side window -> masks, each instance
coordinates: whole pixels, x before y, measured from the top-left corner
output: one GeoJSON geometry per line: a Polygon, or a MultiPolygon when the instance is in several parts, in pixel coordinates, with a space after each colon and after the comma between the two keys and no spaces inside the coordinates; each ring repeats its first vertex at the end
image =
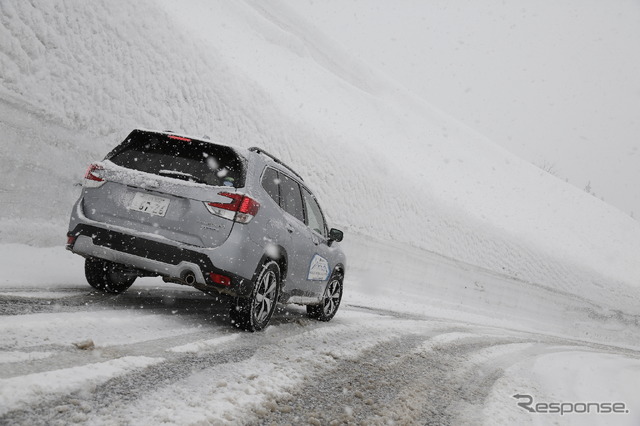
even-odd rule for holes
{"type": "Polygon", "coordinates": [[[277,171],[268,167],[263,174],[262,185],[265,190],[272,199],[278,204],[280,204],[279,182],[280,183],[277,171]]]}
{"type": "Polygon", "coordinates": [[[305,207],[307,214],[307,225],[313,230],[321,235],[325,237],[327,236],[326,231],[326,226],[323,215],[317,202],[310,192],[303,188],[303,195],[305,207]]]}
{"type": "Polygon", "coordinates": [[[280,174],[281,205],[284,210],[304,223],[304,216],[303,203],[299,184],[285,175],[280,174]]]}

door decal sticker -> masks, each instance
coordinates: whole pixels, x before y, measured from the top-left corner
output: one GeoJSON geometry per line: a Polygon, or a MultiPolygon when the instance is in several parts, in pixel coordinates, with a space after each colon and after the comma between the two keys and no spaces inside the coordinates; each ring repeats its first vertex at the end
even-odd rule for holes
{"type": "Polygon", "coordinates": [[[324,258],[316,254],[315,254],[311,261],[307,280],[318,281],[326,281],[329,277],[330,271],[328,261],[324,258]]]}

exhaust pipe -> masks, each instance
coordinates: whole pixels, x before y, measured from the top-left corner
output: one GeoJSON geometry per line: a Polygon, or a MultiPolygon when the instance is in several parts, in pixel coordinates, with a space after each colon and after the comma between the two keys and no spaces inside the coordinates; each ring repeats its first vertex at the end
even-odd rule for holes
{"type": "Polygon", "coordinates": [[[196,283],[196,279],[195,275],[191,272],[187,272],[184,276],[183,279],[186,284],[191,286],[195,284],[196,283]]]}

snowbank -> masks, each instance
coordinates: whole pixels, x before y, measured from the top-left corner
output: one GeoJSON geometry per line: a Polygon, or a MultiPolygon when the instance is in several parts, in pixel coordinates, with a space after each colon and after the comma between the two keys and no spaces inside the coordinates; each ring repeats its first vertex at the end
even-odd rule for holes
{"type": "Polygon", "coordinates": [[[640,225],[624,214],[507,153],[349,57],[323,35],[281,3],[205,1],[169,2],[32,2],[9,0],[0,3],[0,107],[2,111],[0,130],[6,138],[0,149],[0,167],[4,176],[0,188],[0,241],[47,245],[64,242],[65,223],[83,171],[90,159],[99,159],[135,126],[210,135],[214,140],[244,146],[261,145],[298,169],[317,192],[333,224],[354,232],[414,246],[493,271],[614,304],[607,288],[623,289],[638,299],[640,225]]]}
{"type": "Polygon", "coordinates": [[[567,425],[601,425],[605,424],[628,425],[637,425],[640,418],[636,408],[640,403],[634,384],[640,377],[640,364],[637,359],[629,358],[617,354],[580,351],[570,347],[558,347],[556,351],[531,359],[525,360],[510,367],[494,386],[483,410],[486,424],[528,424],[541,425],[553,423],[567,425]],[[534,404],[543,404],[540,411],[534,415],[516,404],[528,402],[528,398],[515,399],[512,395],[531,394],[534,404]],[[612,404],[617,404],[615,412],[612,404]]]}

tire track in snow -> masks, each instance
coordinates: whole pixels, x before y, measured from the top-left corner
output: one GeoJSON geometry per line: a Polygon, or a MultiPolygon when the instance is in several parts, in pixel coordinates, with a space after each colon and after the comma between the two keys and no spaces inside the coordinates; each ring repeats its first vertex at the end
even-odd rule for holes
{"type": "MultiPolygon", "coordinates": [[[[309,383],[293,392],[288,397],[272,400],[256,411],[255,425],[278,424],[365,424],[369,425],[406,424],[443,425],[479,421],[481,417],[483,404],[495,382],[502,376],[504,367],[522,359],[548,350],[546,345],[527,344],[522,338],[500,338],[475,335],[447,343],[431,345],[430,339],[442,331],[423,334],[410,334],[376,346],[355,359],[345,360],[322,376],[314,377],[309,383]],[[480,364],[472,359],[474,355],[490,349],[497,349],[498,355],[488,355],[480,364]]],[[[455,327],[436,337],[458,334],[461,328],[455,327]]]]}
{"type": "Polygon", "coordinates": [[[397,363],[404,353],[409,352],[429,338],[429,335],[416,335],[412,334],[384,342],[364,352],[358,358],[342,360],[332,369],[312,378],[308,383],[284,398],[269,401],[256,411],[257,419],[254,424],[329,424],[335,421],[339,424],[355,423],[368,417],[377,404],[382,404],[404,380],[408,380],[407,371],[401,371],[391,366],[397,363]]]}
{"type": "Polygon", "coordinates": [[[82,291],[77,289],[56,290],[55,293],[63,294],[68,291],[71,295],[53,298],[31,297],[25,295],[34,290],[20,292],[24,295],[16,296],[10,292],[0,293],[0,314],[13,316],[40,313],[85,312],[88,308],[99,309],[103,308],[126,309],[149,309],[165,313],[173,311],[192,313],[210,313],[218,316],[227,312],[229,301],[223,298],[213,297],[197,291],[190,292],[182,290],[162,287],[158,289],[133,289],[126,293],[117,295],[106,294],[91,290],[82,291]]]}
{"type": "Polygon", "coordinates": [[[142,370],[114,378],[98,386],[91,393],[81,389],[37,405],[33,405],[26,409],[14,410],[9,412],[0,418],[0,424],[23,425],[41,425],[66,424],[86,421],[89,414],[104,413],[129,405],[147,392],[156,388],[168,386],[198,371],[220,364],[239,362],[252,356],[256,349],[250,347],[217,352],[207,356],[195,355],[180,356],[157,365],[150,366],[142,370]]]}

